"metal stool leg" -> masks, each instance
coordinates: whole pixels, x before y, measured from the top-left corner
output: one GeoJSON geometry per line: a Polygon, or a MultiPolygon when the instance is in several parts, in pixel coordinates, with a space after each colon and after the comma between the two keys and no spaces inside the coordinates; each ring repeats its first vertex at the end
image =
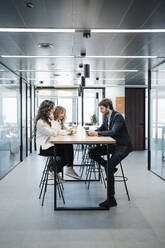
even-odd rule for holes
{"type": "Polygon", "coordinates": [[[59,196],[60,197],[62,197],[63,203],[64,205],[65,203],[65,199],[64,198],[63,191],[62,187],[63,187],[62,183],[58,182],[57,181],[57,185],[59,196]]]}
{"type": "Polygon", "coordinates": [[[39,195],[39,199],[40,199],[45,185],[47,177],[47,171],[49,174],[48,165],[49,161],[49,157],[48,156],[46,163],[42,176],[42,177],[40,182],[42,186],[41,187],[40,194],[39,195]]]}
{"type": "Polygon", "coordinates": [[[123,179],[126,192],[128,199],[129,202],[130,200],[130,198],[127,186],[126,182],[126,178],[124,174],[124,173],[121,162],[120,161],[120,166],[123,179]]]}
{"type": "MultiPolygon", "coordinates": [[[[43,172],[40,182],[41,188],[39,196],[39,198],[40,200],[42,196],[42,204],[41,204],[43,207],[44,203],[45,195],[47,190],[47,186],[50,185],[54,185],[55,184],[50,184],[49,181],[49,180],[53,180],[54,179],[49,179],[49,162],[51,157],[48,157],[43,172]]],[[[56,183],[57,185],[58,194],[61,199],[62,197],[63,203],[64,205],[65,203],[65,201],[63,193],[64,188],[62,183],[57,179],[56,183]]]]}
{"type": "Polygon", "coordinates": [[[39,186],[40,188],[43,181],[46,171],[46,168],[49,161],[49,156],[46,161],[46,162],[43,172],[40,182],[39,186]]]}
{"type": "Polygon", "coordinates": [[[44,184],[45,182],[44,189],[42,200],[42,206],[43,206],[46,192],[47,190],[48,181],[49,169],[47,165],[46,176],[46,178],[44,184]]]}

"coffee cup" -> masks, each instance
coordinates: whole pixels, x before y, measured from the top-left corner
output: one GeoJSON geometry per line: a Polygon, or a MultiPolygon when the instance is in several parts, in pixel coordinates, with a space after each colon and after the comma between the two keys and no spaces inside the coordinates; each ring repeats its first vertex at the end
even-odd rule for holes
{"type": "Polygon", "coordinates": [[[77,125],[72,125],[72,130],[74,135],[77,131],[77,125]]]}

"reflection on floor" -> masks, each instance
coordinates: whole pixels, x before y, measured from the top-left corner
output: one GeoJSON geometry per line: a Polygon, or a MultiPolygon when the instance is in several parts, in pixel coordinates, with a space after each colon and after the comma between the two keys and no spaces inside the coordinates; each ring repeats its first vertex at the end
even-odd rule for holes
{"type": "MultiPolygon", "coordinates": [[[[46,195],[44,207],[41,207],[41,203],[38,199],[39,190],[38,185],[43,167],[43,159],[34,154],[18,166],[0,182],[0,193],[1,197],[0,212],[0,247],[7,248],[30,248],[42,247],[55,248],[53,247],[62,248],[66,247],[71,248],[83,247],[90,248],[147,248],[165,248],[165,238],[164,234],[165,224],[165,197],[164,199],[165,191],[164,181],[147,170],[147,156],[145,152],[133,152],[123,161],[123,165],[125,172],[129,179],[128,184],[131,199],[128,203],[124,188],[123,183],[116,183],[116,197],[118,206],[107,211],[63,211],[53,212],[53,191],[51,186],[49,187],[46,195]]],[[[96,204],[105,199],[105,189],[103,185],[99,183],[92,183],[89,191],[84,183],[72,182],[73,183],[66,183],[64,192],[67,203],[72,204],[79,204],[85,201],[89,204],[96,204]]]]}
{"type": "Polygon", "coordinates": [[[165,159],[163,155],[162,150],[159,149],[156,145],[155,143],[155,145],[151,151],[151,170],[155,173],[161,177],[165,180],[165,159]]]}

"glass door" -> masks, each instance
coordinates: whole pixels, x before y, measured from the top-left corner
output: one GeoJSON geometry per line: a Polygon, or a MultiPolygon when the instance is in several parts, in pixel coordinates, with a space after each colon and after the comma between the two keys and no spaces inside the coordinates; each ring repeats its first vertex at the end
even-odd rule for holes
{"type": "Polygon", "coordinates": [[[19,80],[15,80],[14,82],[6,82],[1,81],[0,86],[0,179],[4,177],[10,171],[20,162],[20,130],[21,132],[20,125],[20,89],[19,80]]]}
{"type": "Polygon", "coordinates": [[[101,100],[104,96],[104,88],[84,88],[83,91],[83,121],[82,121],[84,125],[100,125],[102,122],[102,114],[100,113],[98,105],[101,100]]]}
{"type": "Polygon", "coordinates": [[[164,82],[161,78],[165,75],[158,71],[152,73],[152,78],[150,102],[151,102],[150,117],[150,130],[151,130],[150,134],[151,162],[151,170],[156,174],[164,179],[165,179],[165,113],[164,109],[165,103],[165,86],[164,82]]]}

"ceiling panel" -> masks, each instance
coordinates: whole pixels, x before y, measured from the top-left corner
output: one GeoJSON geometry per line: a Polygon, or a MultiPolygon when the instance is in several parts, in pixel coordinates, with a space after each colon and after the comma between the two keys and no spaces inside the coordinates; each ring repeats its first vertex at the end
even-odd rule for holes
{"type": "MultiPolygon", "coordinates": [[[[134,73],[95,72],[91,72],[91,81],[93,85],[101,83],[96,81],[96,77],[110,79],[124,78],[125,84],[144,84],[146,81],[147,70],[164,59],[165,55],[165,45],[164,47],[165,34],[160,33],[154,34],[92,34],[90,39],[83,38],[83,33],[73,33],[75,34],[53,33],[0,33],[0,55],[73,55],[77,57],[73,59],[37,58],[30,59],[10,58],[0,58],[0,60],[14,71],[23,70],[46,70],[61,69],[70,71],[73,74],[61,76],[58,71],[52,72],[22,72],[23,77],[30,79],[37,79],[36,83],[43,80],[47,85],[56,83],[73,85],[80,82],[77,72],[84,72],[79,67],[80,63],[89,63],[91,69],[109,69],[113,70],[126,69],[136,69],[140,71],[134,73]],[[163,58],[153,59],[115,59],[77,58],[80,54],[82,49],[85,49],[87,55],[147,55],[156,55],[163,58]],[[55,44],[52,49],[42,49],[37,46],[41,42],[47,42],[55,44]]],[[[7,0],[1,1],[0,16],[0,27],[45,27],[68,28],[86,29],[95,28],[164,28],[165,18],[165,1],[159,0],[146,0],[142,1],[136,0],[106,0],[102,1],[98,0],[88,0],[84,1],[78,0],[31,0],[35,6],[31,9],[26,7],[26,1],[20,0],[7,0]]]]}

